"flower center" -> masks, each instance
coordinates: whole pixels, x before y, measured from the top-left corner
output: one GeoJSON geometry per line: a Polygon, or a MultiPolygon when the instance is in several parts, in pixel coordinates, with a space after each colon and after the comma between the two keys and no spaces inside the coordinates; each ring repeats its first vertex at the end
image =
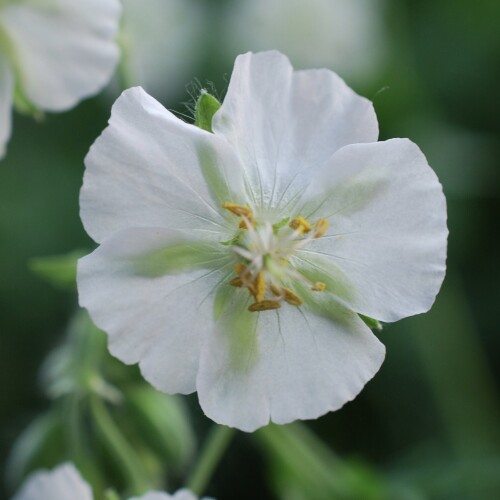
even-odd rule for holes
{"type": "Polygon", "coordinates": [[[321,282],[312,283],[290,265],[290,259],[296,251],[304,247],[311,241],[324,235],[330,223],[325,219],[319,219],[313,224],[300,215],[292,219],[286,218],[274,224],[256,219],[249,206],[226,202],[222,206],[239,218],[238,229],[235,238],[223,244],[230,244],[232,249],[238,257],[238,262],[235,267],[236,276],[230,281],[230,285],[241,288],[246,288],[254,301],[248,308],[250,312],[256,312],[277,309],[281,307],[282,301],[298,307],[304,302],[288,284],[297,280],[305,284],[313,291],[320,292],[325,290],[326,286],[321,282]]]}

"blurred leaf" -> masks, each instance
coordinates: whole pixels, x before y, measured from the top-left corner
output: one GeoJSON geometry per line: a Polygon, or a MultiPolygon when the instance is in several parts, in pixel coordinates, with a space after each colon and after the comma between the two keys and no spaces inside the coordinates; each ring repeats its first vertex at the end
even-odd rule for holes
{"type": "Polygon", "coordinates": [[[47,467],[58,464],[63,448],[61,427],[56,413],[51,411],[43,414],[34,419],[16,440],[8,458],[6,473],[7,482],[12,489],[15,489],[29,473],[35,469],[42,467],[47,467]]]}
{"type": "Polygon", "coordinates": [[[359,500],[384,500],[391,498],[385,480],[368,467],[358,463],[348,463],[341,460],[311,432],[304,425],[297,423],[283,426],[270,425],[258,431],[255,435],[262,445],[270,461],[272,478],[273,483],[280,497],[287,500],[306,500],[314,498],[316,500],[359,500]]]}
{"type": "Polygon", "coordinates": [[[163,394],[148,385],[143,384],[124,389],[125,405],[123,413],[127,410],[126,417],[134,426],[143,440],[164,462],[178,466],[186,465],[193,453],[195,441],[193,432],[190,426],[187,411],[181,399],[177,397],[163,394]]]}

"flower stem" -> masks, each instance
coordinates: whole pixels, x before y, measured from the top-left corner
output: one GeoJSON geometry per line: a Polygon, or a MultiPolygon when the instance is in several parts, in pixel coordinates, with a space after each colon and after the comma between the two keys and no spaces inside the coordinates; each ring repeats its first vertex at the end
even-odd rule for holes
{"type": "Polygon", "coordinates": [[[192,473],[187,483],[187,487],[194,493],[199,496],[203,493],[215,469],[235,432],[235,429],[220,425],[215,425],[210,432],[205,442],[201,453],[192,473]]]}
{"type": "Polygon", "coordinates": [[[141,494],[148,489],[148,483],[147,478],[140,461],[136,459],[134,451],[130,445],[117,427],[108,411],[105,403],[99,399],[97,395],[92,395],[90,401],[93,418],[110,455],[123,472],[124,477],[128,480],[131,491],[135,494],[141,494]]]}

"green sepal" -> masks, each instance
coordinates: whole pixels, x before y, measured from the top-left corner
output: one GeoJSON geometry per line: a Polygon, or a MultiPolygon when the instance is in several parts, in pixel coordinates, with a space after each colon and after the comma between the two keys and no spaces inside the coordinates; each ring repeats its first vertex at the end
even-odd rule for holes
{"type": "Polygon", "coordinates": [[[14,106],[17,111],[22,114],[33,116],[37,120],[41,121],[44,117],[44,113],[37,107],[31,102],[22,89],[20,85],[15,85],[14,92],[14,106]]]}
{"type": "Polygon", "coordinates": [[[368,327],[373,330],[382,330],[383,327],[381,323],[377,320],[363,315],[358,313],[359,316],[368,327]]]}
{"type": "Polygon", "coordinates": [[[76,285],[77,260],[90,252],[83,250],[76,250],[69,253],[61,255],[41,257],[37,257],[32,259],[27,263],[30,270],[56,287],[66,289],[74,289],[76,285]]]}
{"type": "Polygon", "coordinates": [[[195,125],[204,130],[209,132],[213,132],[212,127],[212,121],[214,114],[218,111],[221,106],[221,104],[213,95],[209,94],[206,90],[202,89],[199,97],[196,103],[195,110],[195,125]]]}

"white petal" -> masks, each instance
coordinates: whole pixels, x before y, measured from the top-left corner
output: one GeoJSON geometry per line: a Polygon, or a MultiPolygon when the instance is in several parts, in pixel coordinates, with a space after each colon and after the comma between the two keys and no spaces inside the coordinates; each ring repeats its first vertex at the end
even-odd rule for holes
{"type": "Polygon", "coordinates": [[[304,189],[317,169],[338,149],[347,144],[376,141],[378,136],[378,126],[372,103],[357,95],[334,73],[328,70],[294,71],[287,58],[278,52],[272,51],[255,54],[248,53],[237,58],[226,97],[221,108],[214,117],[213,126],[215,133],[224,135],[237,149],[253,188],[253,204],[262,207],[285,205],[304,189]]]}
{"type": "Polygon", "coordinates": [[[154,276],[142,272],[141,257],[156,251],[179,244],[185,244],[188,251],[191,243],[183,234],[162,229],[137,228],[120,231],[108,239],[90,255],[80,260],[78,266],[78,285],[80,305],[88,310],[94,322],[109,335],[109,348],[112,354],[127,364],[139,362],[144,377],[157,388],[168,393],[189,393],[195,391],[195,381],[202,339],[213,318],[213,296],[219,284],[228,280],[232,271],[232,260],[219,252],[216,247],[194,270],[183,268],[154,276]]]}
{"type": "Polygon", "coordinates": [[[11,130],[11,119],[13,96],[13,75],[9,65],[4,55],[0,52],[0,159],[5,155],[6,149],[6,144],[10,138],[11,130]]]}
{"type": "Polygon", "coordinates": [[[180,489],[176,493],[172,495],[162,492],[150,492],[140,497],[133,497],[128,500],[197,500],[197,497],[193,493],[186,489],[180,489]]]}
{"type": "Polygon", "coordinates": [[[170,500],[174,497],[166,493],[162,492],[149,492],[144,495],[139,497],[133,497],[128,500],[170,500]]]}
{"type": "Polygon", "coordinates": [[[98,242],[113,232],[128,227],[166,227],[195,230],[218,237],[220,232],[234,232],[234,220],[226,224],[226,214],[220,215],[220,202],[225,201],[239,201],[233,192],[242,192],[239,162],[226,142],[222,139],[178,119],[139,87],[124,92],[114,105],[109,126],[95,142],[85,160],[86,170],[80,199],[82,220],[88,233],[98,242]]]}
{"type": "Polygon", "coordinates": [[[444,278],[447,245],[446,204],[440,183],[417,146],[407,139],[394,139],[385,142],[348,146],[336,154],[304,195],[310,202],[301,210],[301,214],[312,219],[323,217],[330,219],[330,231],[298,254],[302,258],[314,257],[325,259],[336,266],[346,276],[355,294],[345,302],[358,312],[383,321],[394,321],[403,317],[427,311],[432,305],[444,278]]]}
{"type": "Polygon", "coordinates": [[[200,403],[207,416],[217,422],[250,432],[272,421],[282,425],[297,419],[312,419],[339,408],[354,398],[379,369],[384,357],[384,347],[364,324],[357,315],[331,302],[330,317],[313,314],[304,307],[299,308],[285,304],[280,310],[255,313],[246,312],[247,301],[236,300],[227,310],[206,340],[201,357],[197,386],[200,403]]]}
{"type": "Polygon", "coordinates": [[[35,105],[50,111],[59,111],[72,107],[82,98],[95,94],[108,82],[112,75],[119,56],[119,51],[113,40],[118,29],[121,7],[118,0],[28,0],[19,5],[5,5],[0,14],[0,23],[10,40],[15,61],[20,77],[24,92],[35,105]]]}
{"type": "Polygon", "coordinates": [[[19,491],[12,500],[93,500],[92,492],[89,486],[83,479],[73,465],[69,463],[65,463],[50,471],[38,471],[31,475],[25,482],[19,491]]]}

